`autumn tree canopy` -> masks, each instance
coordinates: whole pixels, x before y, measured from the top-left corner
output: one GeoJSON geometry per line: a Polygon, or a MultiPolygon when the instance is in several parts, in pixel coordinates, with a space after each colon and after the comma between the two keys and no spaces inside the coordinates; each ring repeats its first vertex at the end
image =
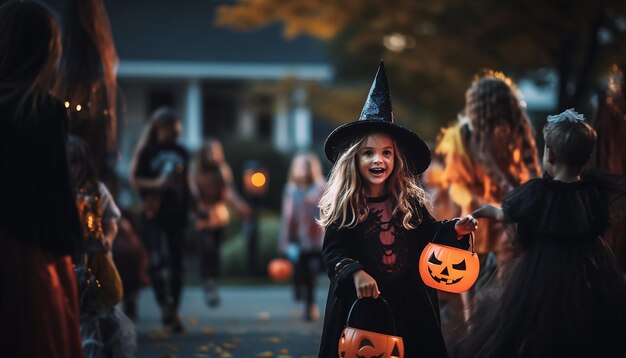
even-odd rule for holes
{"type": "Polygon", "coordinates": [[[404,102],[416,113],[441,121],[449,121],[462,108],[465,90],[476,73],[485,68],[499,70],[516,79],[524,77],[534,79],[540,85],[548,74],[556,75],[558,82],[558,102],[554,111],[572,107],[588,110],[590,94],[605,82],[604,77],[612,64],[622,62],[626,55],[626,0],[536,0],[514,1],[488,0],[471,1],[457,0],[397,0],[391,1],[369,0],[339,1],[317,0],[239,0],[234,4],[221,6],[216,20],[218,25],[242,29],[252,29],[276,22],[284,23],[284,36],[291,37],[306,34],[326,40],[339,80],[360,78],[368,81],[372,78],[379,59],[384,58],[388,72],[393,99],[404,102]]]}

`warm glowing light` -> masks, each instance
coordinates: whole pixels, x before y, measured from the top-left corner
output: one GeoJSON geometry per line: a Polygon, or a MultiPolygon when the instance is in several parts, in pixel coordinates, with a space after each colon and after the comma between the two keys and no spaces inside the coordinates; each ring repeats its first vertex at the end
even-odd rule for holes
{"type": "Polygon", "coordinates": [[[77,106],[76,104],[76,111],[81,111],[82,107],[79,103],[77,106]]]}
{"type": "Polygon", "coordinates": [[[266,178],[264,174],[260,172],[255,172],[251,177],[251,184],[256,187],[260,187],[264,186],[266,182],[266,178]]]}
{"type": "Polygon", "coordinates": [[[383,45],[389,50],[395,52],[400,52],[408,48],[412,48],[414,45],[414,40],[409,36],[399,33],[394,33],[383,37],[383,45]]]}
{"type": "Polygon", "coordinates": [[[89,229],[93,230],[94,226],[94,219],[92,215],[88,215],[87,220],[87,225],[89,229]]]}
{"type": "Polygon", "coordinates": [[[64,104],[65,108],[69,108],[70,106],[70,102],[69,101],[65,101],[64,104]]]}
{"type": "Polygon", "coordinates": [[[521,153],[519,148],[516,148],[513,152],[513,159],[514,163],[519,163],[521,158],[521,153]]]}

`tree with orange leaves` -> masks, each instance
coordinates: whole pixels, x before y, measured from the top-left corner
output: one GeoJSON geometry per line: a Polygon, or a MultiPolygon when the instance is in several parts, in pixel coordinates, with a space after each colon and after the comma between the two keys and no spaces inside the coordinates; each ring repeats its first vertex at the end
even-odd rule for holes
{"type": "Polygon", "coordinates": [[[384,58],[388,69],[399,69],[390,71],[391,83],[395,83],[396,103],[407,102],[420,112],[416,122],[428,115],[441,118],[450,118],[461,101],[465,80],[483,67],[498,68],[505,65],[508,74],[533,77],[540,85],[556,74],[557,80],[557,101],[554,110],[569,108],[589,108],[588,99],[596,79],[602,76],[610,63],[626,54],[626,28],[624,24],[626,9],[622,0],[587,1],[582,0],[562,1],[515,1],[397,0],[391,1],[369,0],[352,1],[286,0],[240,0],[220,7],[217,17],[217,25],[246,30],[259,28],[277,22],[284,24],[284,35],[289,38],[304,34],[327,40],[338,76],[367,79],[371,64],[362,59],[384,58]]]}

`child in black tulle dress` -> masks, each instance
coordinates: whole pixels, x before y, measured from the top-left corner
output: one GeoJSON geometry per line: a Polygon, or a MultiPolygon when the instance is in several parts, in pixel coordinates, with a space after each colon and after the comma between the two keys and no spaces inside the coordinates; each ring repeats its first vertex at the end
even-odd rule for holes
{"type": "Polygon", "coordinates": [[[615,257],[600,235],[609,227],[611,214],[623,212],[624,193],[623,178],[581,174],[582,168],[590,158],[596,142],[596,132],[584,121],[584,117],[571,109],[555,116],[549,116],[544,131],[545,144],[544,159],[544,178],[531,180],[513,191],[505,198],[501,209],[486,204],[472,214],[476,217],[486,217],[517,224],[517,243],[523,250],[501,292],[486,298],[470,321],[471,332],[454,347],[454,355],[461,357],[539,357],[572,356],[579,357],[606,356],[613,352],[623,352],[623,338],[626,331],[626,287],[615,257]]]}

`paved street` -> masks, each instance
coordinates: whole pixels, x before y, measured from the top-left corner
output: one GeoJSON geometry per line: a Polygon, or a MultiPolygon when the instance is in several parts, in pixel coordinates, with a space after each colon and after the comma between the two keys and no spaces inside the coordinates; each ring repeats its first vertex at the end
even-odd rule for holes
{"type": "MultiPolygon", "coordinates": [[[[160,323],[160,312],[150,289],[145,289],[141,294],[137,327],[139,347],[138,358],[229,357],[280,357],[287,358],[316,357],[322,326],[321,320],[311,323],[303,321],[303,304],[294,300],[290,286],[228,286],[221,289],[222,304],[216,308],[208,308],[204,302],[201,289],[197,287],[186,288],[184,293],[181,314],[187,332],[178,335],[165,333],[160,323]]],[[[317,292],[317,300],[322,315],[327,291],[327,285],[320,285],[317,292]]],[[[320,282],[328,281],[321,277],[320,282]]]]}

